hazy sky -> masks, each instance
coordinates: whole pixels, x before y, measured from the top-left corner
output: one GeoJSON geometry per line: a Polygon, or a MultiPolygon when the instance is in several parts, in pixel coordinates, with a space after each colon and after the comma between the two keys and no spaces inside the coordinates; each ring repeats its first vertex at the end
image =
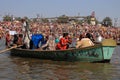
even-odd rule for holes
{"type": "Polygon", "coordinates": [[[112,18],[114,21],[114,18],[118,18],[119,20],[120,16],[120,0],[0,0],[0,17],[4,16],[6,14],[11,14],[18,17],[18,16],[23,17],[25,16],[30,17],[36,17],[36,14],[39,14],[40,16],[47,17],[54,17],[59,16],[64,14],[69,16],[73,16],[78,15],[78,13],[82,16],[86,16],[91,14],[93,10],[94,12],[95,10],[96,17],[98,20],[102,20],[103,18],[107,16],[112,18]]]}

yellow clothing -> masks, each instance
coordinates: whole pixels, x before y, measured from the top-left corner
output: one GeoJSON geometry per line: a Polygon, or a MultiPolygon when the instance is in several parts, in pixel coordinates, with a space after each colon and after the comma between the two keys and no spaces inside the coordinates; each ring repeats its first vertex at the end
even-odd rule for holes
{"type": "Polygon", "coordinates": [[[95,44],[88,38],[84,38],[79,41],[77,41],[76,48],[83,47],[93,46],[95,44]]]}

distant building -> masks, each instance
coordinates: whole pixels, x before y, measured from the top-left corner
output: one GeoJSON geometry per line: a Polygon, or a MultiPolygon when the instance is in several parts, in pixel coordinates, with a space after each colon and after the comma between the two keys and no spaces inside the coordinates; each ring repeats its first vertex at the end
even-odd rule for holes
{"type": "Polygon", "coordinates": [[[95,12],[94,10],[91,14],[91,22],[90,20],[91,25],[96,25],[96,20],[95,16],[95,12]]]}

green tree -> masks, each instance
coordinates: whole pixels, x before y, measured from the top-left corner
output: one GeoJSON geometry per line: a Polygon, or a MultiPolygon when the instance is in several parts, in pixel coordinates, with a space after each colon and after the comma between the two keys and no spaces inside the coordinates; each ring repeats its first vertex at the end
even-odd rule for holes
{"type": "Polygon", "coordinates": [[[60,23],[68,23],[69,19],[69,17],[65,15],[61,15],[63,16],[59,16],[57,19],[57,22],[60,23]]]}
{"type": "Polygon", "coordinates": [[[23,19],[28,20],[30,19],[26,16],[24,16],[23,19]]]}
{"type": "Polygon", "coordinates": [[[89,25],[91,21],[91,16],[87,16],[85,19],[85,23],[86,21],[89,25]]]}
{"type": "Polygon", "coordinates": [[[23,19],[29,23],[30,22],[32,21],[26,16],[24,16],[23,19]]]}
{"type": "Polygon", "coordinates": [[[34,22],[38,22],[37,19],[38,18],[33,18],[32,21],[34,22]]]}
{"type": "Polygon", "coordinates": [[[105,17],[102,22],[103,25],[107,27],[110,26],[112,26],[112,19],[109,17],[105,17]]]}
{"type": "Polygon", "coordinates": [[[4,17],[3,15],[3,21],[12,21],[13,19],[13,17],[9,15],[5,15],[4,17]]]}
{"type": "Polygon", "coordinates": [[[50,21],[46,18],[42,18],[42,22],[47,23],[50,21]]]}
{"type": "Polygon", "coordinates": [[[20,21],[21,21],[22,18],[20,17],[15,17],[15,20],[20,21]]]}

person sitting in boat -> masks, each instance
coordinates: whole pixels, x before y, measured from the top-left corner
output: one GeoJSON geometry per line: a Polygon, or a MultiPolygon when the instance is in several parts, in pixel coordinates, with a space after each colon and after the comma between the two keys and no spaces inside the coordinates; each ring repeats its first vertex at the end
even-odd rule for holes
{"type": "Polygon", "coordinates": [[[43,45],[44,37],[42,34],[33,34],[31,37],[30,43],[29,43],[30,45],[30,49],[37,49],[41,47],[43,45]]]}
{"type": "Polygon", "coordinates": [[[55,42],[55,35],[52,33],[48,36],[49,35],[45,36],[45,37],[43,45],[40,47],[40,49],[45,50],[55,50],[56,43],[55,42]]]}
{"type": "Polygon", "coordinates": [[[49,50],[49,36],[45,36],[44,41],[41,47],[40,48],[40,49],[45,50],[49,50]]]}
{"type": "Polygon", "coordinates": [[[55,40],[56,36],[55,37],[54,33],[51,33],[49,36],[49,50],[57,50],[55,48],[56,44],[55,40]]]}
{"type": "Polygon", "coordinates": [[[71,42],[72,41],[68,39],[70,39],[68,35],[68,33],[63,33],[63,37],[59,39],[61,40],[57,43],[56,48],[56,50],[65,50],[69,48],[69,45],[71,42]]]}
{"type": "Polygon", "coordinates": [[[16,45],[18,41],[18,34],[14,34],[13,41],[13,45],[16,45]]]}
{"type": "Polygon", "coordinates": [[[10,47],[11,37],[10,33],[8,32],[10,31],[6,31],[6,46],[7,48],[10,47]]]}
{"type": "Polygon", "coordinates": [[[17,45],[23,45],[23,34],[19,34],[18,36],[17,45]]]}
{"type": "Polygon", "coordinates": [[[86,34],[85,39],[81,34],[80,36],[78,42],[77,40],[76,48],[86,47],[91,46],[95,45],[94,44],[89,38],[89,34],[86,34]]]}

